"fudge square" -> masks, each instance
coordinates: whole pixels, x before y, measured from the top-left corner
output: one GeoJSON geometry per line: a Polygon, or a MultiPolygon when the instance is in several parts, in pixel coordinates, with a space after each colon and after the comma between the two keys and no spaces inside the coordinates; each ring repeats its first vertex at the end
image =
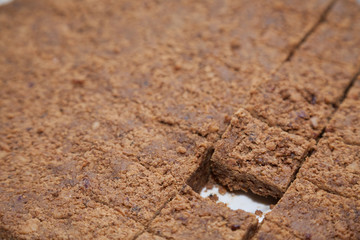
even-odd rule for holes
{"type": "Polygon", "coordinates": [[[229,126],[223,135],[221,140],[216,143],[215,147],[215,151],[212,158],[212,170],[215,176],[220,182],[231,190],[241,190],[245,191],[250,190],[256,194],[264,196],[271,196],[279,199],[282,196],[293,179],[295,173],[301,165],[302,161],[310,149],[313,141],[307,141],[303,137],[288,133],[277,127],[270,127],[265,123],[253,117],[245,109],[241,109],[234,114],[229,126]]]}

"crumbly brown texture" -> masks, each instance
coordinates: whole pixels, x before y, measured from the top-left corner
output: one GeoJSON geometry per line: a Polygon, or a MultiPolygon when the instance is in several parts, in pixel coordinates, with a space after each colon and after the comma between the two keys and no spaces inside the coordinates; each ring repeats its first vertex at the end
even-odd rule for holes
{"type": "Polygon", "coordinates": [[[342,142],[340,138],[330,137],[328,135],[321,139],[314,154],[304,163],[299,172],[298,177],[304,178],[318,186],[330,192],[347,197],[359,198],[360,190],[360,158],[359,160],[360,152],[360,146],[348,145],[342,142]]]}
{"type": "Polygon", "coordinates": [[[360,190],[359,179],[360,167],[360,144],[358,140],[359,136],[358,130],[360,126],[359,123],[359,109],[357,109],[360,104],[360,91],[359,78],[354,83],[347,97],[334,115],[327,128],[323,138],[319,142],[316,152],[307,160],[300,170],[298,176],[312,182],[319,187],[333,193],[348,197],[359,198],[360,190]]]}
{"type": "Polygon", "coordinates": [[[232,211],[222,203],[215,203],[209,199],[205,199],[201,197],[187,186],[185,189],[170,202],[152,222],[149,227],[151,233],[159,235],[169,239],[248,239],[253,233],[257,226],[257,221],[255,215],[246,212],[241,210],[232,211]]]}
{"type": "MultiPolygon", "coordinates": [[[[255,231],[256,221],[253,215],[239,211],[231,211],[223,205],[202,199],[189,189],[179,195],[179,190],[188,185],[198,192],[210,175],[209,165],[214,143],[222,136],[239,107],[247,107],[253,116],[266,123],[270,133],[279,134],[274,129],[281,128],[288,135],[297,134],[310,140],[317,137],[341,99],[342,93],[357,68],[359,57],[359,40],[355,1],[337,1],[328,14],[324,14],[331,4],[330,0],[301,1],[297,0],[213,1],[147,1],[86,0],[82,1],[17,0],[0,8],[0,213],[0,239],[87,239],[182,238],[193,238],[193,231],[201,237],[245,238],[255,231]],[[196,225],[186,224],[175,216],[185,213],[196,225]],[[175,224],[166,229],[166,218],[175,224]],[[256,101],[249,104],[249,94],[256,101]],[[159,235],[154,231],[155,227],[163,232],[159,235]],[[181,213],[171,211],[180,208],[181,213]],[[320,23],[323,14],[326,20],[320,23]]],[[[347,127],[334,122],[331,129],[347,144],[357,143],[357,117],[354,113],[347,127]]],[[[280,147],[279,152],[268,150],[269,156],[285,154],[280,147]]],[[[278,233],[288,237],[289,231],[276,229],[278,233]]],[[[263,148],[262,144],[257,144],[254,153],[263,148]]],[[[331,190],[340,194],[343,189],[331,190]]],[[[350,90],[349,97],[357,95],[350,90]]]]}
{"type": "Polygon", "coordinates": [[[292,232],[285,228],[269,221],[266,220],[261,224],[260,229],[252,239],[265,240],[275,240],[292,239],[299,240],[303,238],[298,237],[292,233],[292,232]]]}
{"type": "Polygon", "coordinates": [[[300,166],[305,156],[311,148],[312,143],[299,136],[288,133],[277,127],[270,127],[265,123],[252,117],[246,110],[241,109],[235,113],[230,125],[227,130],[223,135],[221,140],[216,143],[215,152],[212,158],[212,169],[219,182],[226,186],[232,191],[236,190],[251,191],[257,194],[265,196],[271,196],[276,198],[280,198],[286,190],[293,178],[294,174],[300,166]]]}
{"type": "Polygon", "coordinates": [[[342,138],[343,142],[347,144],[360,146],[360,78],[356,79],[347,96],[343,103],[341,105],[326,129],[326,132],[330,135],[336,135],[342,138]]]}
{"type": "Polygon", "coordinates": [[[310,182],[299,178],[294,181],[286,193],[276,206],[270,213],[266,215],[263,226],[259,230],[258,235],[267,234],[268,230],[266,226],[268,221],[277,225],[285,231],[291,233],[301,239],[358,239],[360,236],[360,222],[359,217],[360,201],[352,198],[347,198],[327,192],[317,187],[310,182]]]}
{"type": "Polygon", "coordinates": [[[152,234],[148,232],[145,232],[143,233],[136,239],[141,240],[165,240],[166,238],[161,237],[157,235],[152,234]]]}
{"type": "MultiPolygon", "coordinates": [[[[326,103],[321,91],[320,87],[316,89],[302,84],[302,81],[294,81],[289,76],[295,76],[291,70],[286,70],[288,64],[286,64],[276,73],[271,75],[269,79],[261,80],[258,84],[254,84],[253,88],[250,93],[250,97],[245,107],[253,116],[265,122],[270,126],[275,126],[279,127],[285,131],[294,134],[305,137],[308,140],[317,138],[327,123],[327,117],[331,115],[333,109],[332,105],[326,103]]],[[[312,64],[310,59],[306,64],[310,67],[312,64]]],[[[352,79],[349,76],[347,83],[352,79]]],[[[300,67],[303,63],[297,63],[300,67]]],[[[345,90],[345,86],[343,86],[342,92],[345,90]]],[[[322,77],[320,74],[316,77],[322,77]]],[[[303,76],[300,78],[307,78],[303,76]]]]}

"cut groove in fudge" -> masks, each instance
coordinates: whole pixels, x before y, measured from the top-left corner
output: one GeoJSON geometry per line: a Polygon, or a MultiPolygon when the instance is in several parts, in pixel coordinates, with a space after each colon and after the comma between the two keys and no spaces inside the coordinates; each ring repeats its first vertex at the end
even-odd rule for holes
{"type": "MultiPolygon", "coordinates": [[[[275,223],[281,228],[290,232],[302,239],[359,239],[360,235],[360,218],[359,214],[360,208],[360,201],[352,198],[345,198],[341,196],[329,193],[317,187],[312,183],[301,178],[297,178],[291,185],[283,197],[271,212],[265,216],[264,228],[266,227],[265,222],[268,221],[275,223]]],[[[267,230],[260,227],[259,234],[267,230]]]]}
{"type": "Polygon", "coordinates": [[[170,239],[247,239],[252,236],[257,226],[257,221],[255,215],[241,210],[232,211],[222,203],[214,203],[212,200],[203,198],[187,186],[186,188],[171,201],[167,205],[155,219],[151,223],[148,229],[151,233],[170,239]]]}
{"type": "Polygon", "coordinates": [[[335,135],[341,137],[343,141],[347,144],[352,145],[356,145],[360,146],[360,78],[358,78],[351,87],[344,101],[340,106],[332,119],[326,129],[326,132],[331,133],[331,135],[335,135]]]}
{"type": "Polygon", "coordinates": [[[215,151],[212,158],[212,171],[218,181],[222,184],[228,187],[231,191],[236,190],[251,191],[256,194],[264,196],[271,196],[277,198],[281,197],[293,179],[304,158],[311,149],[312,141],[307,141],[302,137],[285,132],[279,128],[275,127],[270,127],[266,124],[253,117],[245,109],[241,109],[235,113],[230,125],[219,141],[215,144],[215,151]]]}
{"type": "Polygon", "coordinates": [[[196,171],[188,178],[187,183],[195,192],[199,193],[204,186],[205,186],[209,179],[211,172],[210,163],[211,165],[211,159],[214,152],[214,148],[210,148],[207,152],[204,159],[196,171]]]}

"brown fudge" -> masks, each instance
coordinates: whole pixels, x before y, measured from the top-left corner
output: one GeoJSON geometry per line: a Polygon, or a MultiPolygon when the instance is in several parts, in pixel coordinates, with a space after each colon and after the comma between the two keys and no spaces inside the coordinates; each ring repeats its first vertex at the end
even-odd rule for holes
{"type": "Polygon", "coordinates": [[[190,7],[186,8],[190,19],[183,19],[186,23],[190,20],[196,21],[197,24],[184,25],[163,39],[155,46],[149,48],[146,52],[139,53],[128,61],[128,70],[135,79],[139,79],[140,89],[134,91],[134,98],[150,108],[159,121],[174,125],[179,125],[180,127],[210,138],[212,141],[224,132],[229,118],[243,102],[254,79],[258,78],[267,72],[276,69],[285,60],[292,48],[286,45],[293,45],[299,41],[316,21],[316,17],[306,14],[310,19],[295,11],[285,9],[264,8],[260,7],[267,1],[237,1],[213,6],[209,3],[199,3],[195,4],[201,11],[196,11],[190,7]],[[286,44],[279,40],[279,35],[284,32],[290,43],[286,44]],[[200,20],[206,19],[210,22],[211,28],[200,20]],[[217,8],[219,12],[212,12],[212,8],[217,8]],[[268,45],[279,44],[278,48],[268,45]],[[193,36],[191,41],[187,41],[189,36],[193,36]]]}
{"type": "Polygon", "coordinates": [[[291,60],[282,66],[279,70],[279,75],[293,82],[310,93],[309,100],[313,105],[319,102],[324,102],[327,104],[338,104],[342,98],[345,90],[350,83],[353,77],[358,69],[354,69],[345,64],[337,63],[325,60],[319,60],[300,51],[295,53],[291,60]]]}
{"type": "MultiPolygon", "coordinates": [[[[309,38],[299,50],[303,52],[318,58],[334,62],[335,63],[345,64],[354,69],[359,69],[360,53],[360,37],[358,33],[358,30],[349,28],[344,29],[338,27],[331,24],[321,24],[318,28],[309,38]]],[[[348,13],[344,12],[343,16],[348,13]]],[[[354,18],[353,21],[357,21],[354,18]]]]}
{"type": "Polygon", "coordinates": [[[210,161],[210,157],[212,153],[212,144],[205,139],[195,134],[190,133],[175,126],[169,126],[165,124],[154,123],[144,124],[144,125],[126,133],[122,137],[118,139],[118,143],[123,154],[133,159],[152,171],[165,175],[169,175],[174,176],[177,181],[184,183],[188,181],[191,186],[198,191],[206,182],[210,174],[210,169],[208,166],[210,161]]]}
{"type": "Polygon", "coordinates": [[[331,22],[332,25],[335,25],[340,28],[346,29],[351,28],[359,30],[360,28],[360,17],[358,13],[360,9],[360,7],[358,1],[354,0],[346,0],[344,1],[337,1],[329,14],[326,19],[327,21],[331,22]]]}
{"type": "Polygon", "coordinates": [[[312,156],[305,161],[299,172],[298,177],[306,179],[319,187],[333,193],[348,197],[359,198],[360,190],[360,162],[359,158],[360,154],[360,146],[353,146],[345,144],[339,138],[333,137],[329,134],[326,134],[325,137],[320,140],[316,152],[312,154],[312,156]]]}
{"type": "Polygon", "coordinates": [[[360,146],[360,77],[354,83],[349,92],[345,100],[340,106],[332,119],[326,129],[326,131],[334,135],[341,137],[344,142],[351,145],[356,145],[360,146]]]}
{"type": "MultiPolygon", "coordinates": [[[[151,110],[157,121],[171,125],[177,125],[182,129],[187,130],[205,137],[212,141],[218,138],[220,134],[224,132],[230,117],[237,108],[244,102],[247,95],[245,90],[250,88],[251,80],[262,73],[257,67],[244,67],[230,66],[216,59],[209,58],[206,60],[200,58],[191,60],[182,59],[176,60],[183,55],[173,54],[173,61],[178,62],[180,70],[173,71],[174,66],[170,66],[167,62],[157,64],[164,67],[152,76],[138,76],[147,81],[146,87],[140,88],[134,91],[135,99],[151,110]],[[189,65],[189,61],[195,62],[189,65]]],[[[155,64],[158,59],[148,59],[147,62],[155,64]]],[[[142,74],[137,69],[135,75],[142,74]]],[[[145,70],[145,72],[150,71],[151,67],[145,70]]],[[[184,54],[191,55],[185,52],[184,54]]]]}
{"type": "Polygon", "coordinates": [[[257,227],[257,221],[255,215],[239,210],[233,211],[228,208],[222,203],[215,203],[209,199],[204,199],[188,187],[185,187],[183,191],[170,202],[166,206],[160,213],[151,223],[149,227],[151,233],[172,239],[247,239],[257,227]]]}
{"type": "Polygon", "coordinates": [[[312,143],[299,136],[288,133],[276,127],[271,127],[257,119],[252,117],[246,110],[241,109],[235,113],[230,125],[223,135],[221,140],[216,143],[215,150],[212,159],[212,170],[217,179],[231,190],[242,190],[246,191],[250,190],[257,194],[265,196],[271,196],[277,198],[281,197],[294,177],[295,172],[297,171],[306,155],[311,148],[312,143]]]}
{"type": "Polygon", "coordinates": [[[332,106],[327,104],[323,101],[320,100],[323,99],[321,92],[315,92],[317,89],[309,89],[302,85],[290,81],[286,76],[281,73],[276,73],[269,78],[261,81],[257,84],[254,85],[250,93],[250,97],[245,107],[253,116],[265,122],[270,126],[275,126],[280,128],[287,132],[299,135],[309,139],[314,139],[319,136],[327,121],[327,118],[333,110],[332,106]],[[314,96],[318,97],[317,101],[314,101],[314,96]]]}
{"type": "Polygon", "coordinates": [[[53,176],[46,168],[37,167],[30,162],[28,168],[12,166],[12,169],[5,167],[1,169],[0,200],[0,239],[74,239],[85,238],[132,239],[140,231],[144,229],[143,225],[135,221],[120,211],[98,201],[92,199],[84,194],[82,189],[70,181],[63,180],[64,175],[53,176]]]}
{"type": "Polygon", "coordinates": [[[292,233],[289,230],[269,221],[263,221],[258,231],[254,237],[251,239],[264,240],[274,240],[293,239],[300,240],[301,238],[296,236],[292,233]]]}
{"type": "MultiPolygon", "coordinates": [[[[290,232],[299,238],[304,239],[358,239],[360,236],[360,221],[359,217],[360,201],[352,198],[347,198],[329,193],[317,187],[310,182],[300,178],[295,180],[282,198],[271,212],[267,214],[264,221],[269,221],[290,232]]],[[[260,226],[259,233],[263,231],[260,226]]]]}
{"type": "MultiPolygon", "coordinates": [[[[337,104],[341,99],[346,89],[350,84],[351,80],[358,70],[360,62],[360,38],[358,32],[351,28],[340,28],[328,22],[322,22],[315,30],[305,41],[290,60],[282,65],[276,73],[272,75],[266,80],[261,80],[254,84],[246,109],[250,111],[252,115],[266,122],[272,126],[280,126],[283,130],[309,138],[317,138],[325,126],[333,110],[333,104],[337,104]]],[[[332,9],[330,9],[328,19],[332,18],[332,9]]],[[[348,12],[344,11],[341,16],[346,16],[348,12]]]]}

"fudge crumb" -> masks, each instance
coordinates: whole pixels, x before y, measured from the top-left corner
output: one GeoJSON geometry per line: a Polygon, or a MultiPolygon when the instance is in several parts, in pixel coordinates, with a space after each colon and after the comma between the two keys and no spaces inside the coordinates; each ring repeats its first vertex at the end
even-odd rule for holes
{"type": "Polygon", "coordinates": [[[231,230],[234,231],[238,230],[238,228],[239,230],[241,226],[237,224],[235,224],[231,226],[231,230]]]}
{"type": "Polygon", "coordinates": [[[100,127],[100,123],[96,121],[96,123],[95,121],[92,125],[92,129],[95,130],[99,128],[100,127]]]}
{"type": "Polygon", "coordinates": [[[276,206],[274,204],[270,204],[270,208],[271,210],[276,206]]]}
{"type": "Polygon", "coordinates": [[[71,84],[72,83],[74,87],[83,87],[85,83],[85,80],[80,78],[75,78],[71,80],[71,84]]]}
{"type": "Polygon", "coordinates": [[[310,120],[311,125],[313,128],[317,128],[318,126],[318,124],[317,117],[311,117],[310,120]]]}
{"type": "Polygon", "coordinates": [[[221,186],[219,186],[219,192],[222,196],[223,195],[227,192],[225,188],[221,186]]]}
{"type": "Polygon", "coordinates": [[[185,154],[186,152],[186,148],[185,148],[181,146],[180,145],[177,149],[177,152],[181,154],[185,154]]]}
{"type": "Polygon", "coordinates": [[[264,214],[263,213],[261,210],[256,210],[255,212],[255,216],[256,215],[260,217],[264,214]]]}
{"type": "Polygon", "coordinates": [[[206,185],[206,187],[205,185],[206,190],[213,189],[214,185],[213,183],[209,181],[206,185]]]}
{"type": "Polygon", "coordinates": [[[219,198],[218,198],[217,194],[211,194],[207,197],[213,201],[216,201],[214,202],[218,201],[219,198]]]}

